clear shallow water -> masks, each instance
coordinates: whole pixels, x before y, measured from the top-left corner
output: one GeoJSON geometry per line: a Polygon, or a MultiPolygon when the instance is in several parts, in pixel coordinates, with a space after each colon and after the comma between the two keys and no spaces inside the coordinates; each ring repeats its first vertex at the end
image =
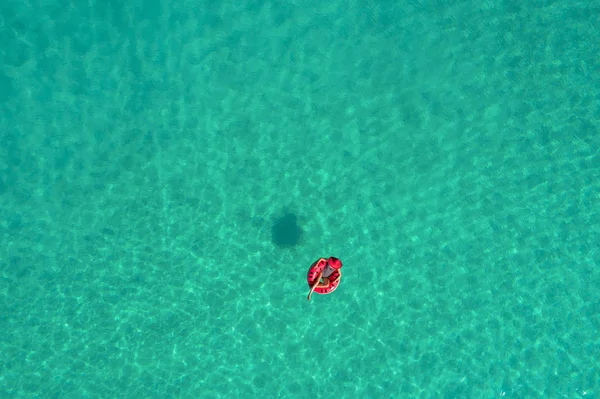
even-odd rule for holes
{"type": "Polygon", "coordinates": [[[0,396],[7,397],[270,398],[523,397],[598,397],[600,257],[600,115],[599,6],[593,2],[543,2],[529,8],[516,1],[465,2],[290,2],[285,6],[253,2],[225,5],[218,2],[27,2],[9,1],[0,5],[0,331],[0,396]],[[344,260],[344,278],[336,293],[306,301],[306,269],[317,257],[334,255],[344,260]],[[301,245],[281,250],[271,244],[270,221],[288,211],[296,213],[305,233],[301,245]]]}

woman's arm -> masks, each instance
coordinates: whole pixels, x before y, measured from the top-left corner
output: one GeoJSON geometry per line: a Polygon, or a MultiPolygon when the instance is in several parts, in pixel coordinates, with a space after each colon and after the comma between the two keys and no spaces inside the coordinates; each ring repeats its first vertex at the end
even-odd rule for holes
{"type": "Polygon", "coordinates": [[[342,276],[342,274],[341,270],[338,270],[338,274],[339,273],[335,280],[331,281],[332,284],[340,280],[342,276]]]}

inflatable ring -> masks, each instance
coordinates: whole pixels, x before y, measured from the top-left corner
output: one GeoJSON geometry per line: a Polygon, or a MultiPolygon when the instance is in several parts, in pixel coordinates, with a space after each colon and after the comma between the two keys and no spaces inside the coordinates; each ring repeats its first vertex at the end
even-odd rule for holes
{"type": "MultiPolygon", "coordinates": [[[[307,278],[308,286],[311,287],[316,283],[316,280],[320,273],[324,270],[328,263],[326,259],[320,258],[309,267],[307,278]]],[[[313,291],[319,294],[327,294],[331,293],[336,290],[339,285],[341,278],[337,278],[340,274],[340,270],[335,270],[329,277],[330,281],[335,281],[329,284],[329,286],[325,287],[316,287],[313,291]]]]}

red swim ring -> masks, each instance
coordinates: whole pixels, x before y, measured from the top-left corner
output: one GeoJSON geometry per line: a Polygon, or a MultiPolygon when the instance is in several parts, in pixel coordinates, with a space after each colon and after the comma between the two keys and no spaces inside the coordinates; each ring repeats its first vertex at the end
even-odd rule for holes
{"type": "Polygon", "coordinates": [[[342,278],[338,278],[341,273],[339,269],[342,265],[340,260],[336,258],[323,259],[325,258],[320,258],[312,264],[313,265],[309,268],[307,278],[308,286],[311,287],[316,283],[316,279],[329,263],[335,270],[329,277],[329,280],[334,282],[325,287],[316,287],[313,291],[319,294],[327,294],[331,293],[336,290],[342,278]]]}

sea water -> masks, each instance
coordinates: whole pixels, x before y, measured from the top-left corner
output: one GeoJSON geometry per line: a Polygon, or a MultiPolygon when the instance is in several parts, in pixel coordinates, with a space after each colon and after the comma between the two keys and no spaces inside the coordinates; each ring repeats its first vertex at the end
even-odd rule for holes
{"type": "Polygon", "coordinates": [[[0,6],[0,394],[4,398],[396,398],[599,397],[600,209],[600,6],[595,1],[285,1],[229,1],[4,0],[0,6]],[[344,261],[342,283],[332,295],[315,295],[308,301],[307,269],[317,258],[335,256],[344,261]],[[277,248],[270,235],[272,221],[290,212],[297,216],[303,239],[294,247],[277,248]]]}

